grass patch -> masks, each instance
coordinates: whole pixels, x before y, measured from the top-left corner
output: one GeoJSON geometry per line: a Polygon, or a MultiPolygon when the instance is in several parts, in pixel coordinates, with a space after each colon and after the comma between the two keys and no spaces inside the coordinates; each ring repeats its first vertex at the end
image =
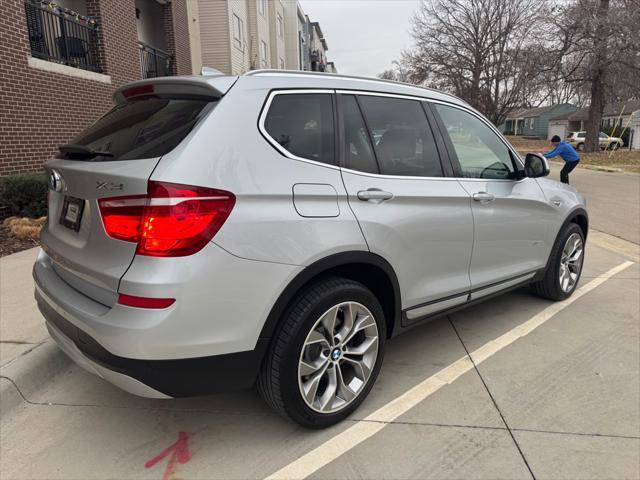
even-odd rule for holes
{"type": "MultiPolygon", "coordinates": [[[[589,153],[580,152],[581,161],[580,165],[591,165],[617,168],[626,171],[640,173],[640,150],[619,149],[615,151],[604,151],[589,153]]],[[[506,136],[508,140],[521,155],[531,152],[545,152],[550,151],[553,147],[550,141],[526,139],[520,136],[506,136]]]]}

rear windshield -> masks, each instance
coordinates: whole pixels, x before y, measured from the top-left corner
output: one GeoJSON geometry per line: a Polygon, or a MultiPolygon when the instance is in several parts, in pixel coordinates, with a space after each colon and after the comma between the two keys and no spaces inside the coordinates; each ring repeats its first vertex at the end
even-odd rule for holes
{"type": "MultiPolygon", "coordinates": [[[[150,97],[134,100],[115,107],[90,127],[75,138],[71,143],[98,152],[107,152],[111,155],[99,155],[86,159],[92,161],[126,160],[158,157],[171,151],[184,139],[198,121],[216,105],[215,101],[199,99],[180,99],[150,97]]],[[[57,158],[66,158],[81,159],[68,152],[62,151],[57,158]]]]}

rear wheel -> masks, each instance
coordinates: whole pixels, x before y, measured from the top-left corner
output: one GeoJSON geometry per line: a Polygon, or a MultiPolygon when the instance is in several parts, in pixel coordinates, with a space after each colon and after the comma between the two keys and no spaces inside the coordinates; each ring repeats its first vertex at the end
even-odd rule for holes
{"type": "Polygon", "coordinates": [[[577,150],[579,151],[583,151],[585,146],[584,143],[579,143],[577,146],[577,150]]]}
{"type": "Polygon", "coordinates": [[[386,328],[383,310],[375,296],[362,284],[344,278],[330,278],[313,285],[300,293],[294,301],[273,341],[272,347],[263,365],[258,382],[258,389],[267,403],[279,413],[306,427],[313,428],[324,428],[339,422],[355,410],[369,393],[378,374],[382,361],[386,335],[386,328]]]}
{"type": "Polygon", "coordinates": [[[620,144],[617,142],[612,142],[610,146],[610,149],[615,151],[616,150],[620,147],[620,144]]]}
{"type": "Polygon", "coordinates": [[[541,297],[556,300],[563,300],[569,297],[575,291],[581,275],[584,258],[584,236],[580,227],[571,222],[560,234],[556,243],[553,247],[548,268],[543,279],[533,284],[533,288],[541,297]]]}

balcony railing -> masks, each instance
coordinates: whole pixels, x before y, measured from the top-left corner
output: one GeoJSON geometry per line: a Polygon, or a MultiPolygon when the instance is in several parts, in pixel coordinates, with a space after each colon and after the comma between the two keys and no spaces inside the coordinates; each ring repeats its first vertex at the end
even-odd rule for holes
{"type": "Polygon", "coordinates": [[[173,75],[173,57],[169,53],[139,41],[140,57],[140,61],[143,79],[150,78],[173,75]]]}
{"type": "Polygon", "coordinates": [[[96,52],[97,38],[96,26],[92,24],[86,24],[49,8],[36,0],[25,0],[25,11],[32,56],[38,58],[92,71],[100,71],[96,52]]]}

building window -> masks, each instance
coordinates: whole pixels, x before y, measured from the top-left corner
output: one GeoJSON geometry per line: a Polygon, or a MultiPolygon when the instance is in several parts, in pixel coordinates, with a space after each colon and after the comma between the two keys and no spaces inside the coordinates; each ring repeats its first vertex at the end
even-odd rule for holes
{"type": "Polygon", "coordinates": [[[238,16],[234,12],[232,22],[233,20],[233,36],[234,44],[238,49],[243,50],[243,20],[238,16]]]}
{"type": "Polygon", "coordinates": [[[63,7],[58,6],[56,12],[41,3],[30,0],[26,0],[24,4],[26,21],[32,56],[38,58],[87,70],[100,71],[97,59],[97,25],[92,18],[63,7]]]}
{"type": "Polygon", "coordinates": [[[262,68],[267,68],[267,59],[268,53],[267,44],[263,41],[261,41],[260,46],[260,59],[262,68]]]}
{"type": "Polygon", "coordinates": [[[259,11],[261,15],[266,16],[266,10],[267,0],[259,0],[258,3],[259,7],[259,11]]]}
{"type": "Polygon", "coordinates": [[[283,20],[281,15],[279,14],[281,13],[277,13],[277,20],[276,24],[277,30],[277,35],[279,38],[283,38],[284,33],[283,32],[283,20]]]}

